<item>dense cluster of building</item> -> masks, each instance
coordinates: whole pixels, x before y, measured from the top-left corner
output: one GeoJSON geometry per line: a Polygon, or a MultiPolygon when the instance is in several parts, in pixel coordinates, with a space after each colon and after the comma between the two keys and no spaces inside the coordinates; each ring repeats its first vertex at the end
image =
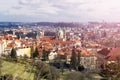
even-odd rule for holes
{"type": "Polygon", "coordinates": [[[112,27],[109,27],[109,24],[105,23],[92,23],[88,24],[84,24],[84,26],[82,27],[76,27],[72,28],[66,27],[60,28],[62,27],[51,27],[47,26],[43,27],[29,27],[31,28],[21,27],[20,26],[16,29],[5,29],[0,35],[0,56],[3,55],[9,55],[11,51],[12,48],[15,48],[17,53],[17,56],[28,56],[29,58],[32,56],[33,50],[37,47],[39,52],[39,56],[42,56],[43,54],[43,49],[47,51],[50,51],[49,58],[49,60],[53,60],[58,56],[60,56],[62,58],[66,57],[66,62],[69,64],[71,57],[73,48],[74,49],[75,49],[77,55],[80,54],[80,63],[87,69],[99,69],[101,64],[106,60],[110,63],[110,62],[114,62],[116,61],[118,56],[120,56],[120,49],[118,48],[119,46],[120,45],[115,42],[118,41],[119,43],[120,29],[118,24],[114,24],[113,26],[117,26],[116,28],[112,27]]]}

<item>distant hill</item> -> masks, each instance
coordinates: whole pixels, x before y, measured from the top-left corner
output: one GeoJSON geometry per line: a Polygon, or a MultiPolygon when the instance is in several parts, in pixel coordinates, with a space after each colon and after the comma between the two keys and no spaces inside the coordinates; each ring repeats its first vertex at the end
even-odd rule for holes
{"type": "Polygon", "coordinates": [[[35,27],[35,25],[42,26],[50,26],[53,27],[51,26],[58,27],[81,27],[82,25],[82,23],[78,23],[66,22],[38,22],[34,23],[30,23],[30,25],[34,25],[35,27]]]}
{"type": "Polygon", "coordinates": [[[20,25],[23,26],[45,26],[58,27],[81,27],[82,25],[82,23],[78,23],[66,22],[30,22],[26,23],[20,22],[0,22],[0,27],[9,27],[7,28],[16,27],[20,25]]]}
{"type": "MultiPolygon", "coordinates": [[[[0,27],[5,27],[9,28],[13,27],[14,28],[20,26],[31,27],[35,26],[33,27],[37,26],[41,26],[45,27],[43,26],[57,27],[85,27],[85,24],[84,23],[76,22],[0,22],[0,27]]],[[[103,27],[120,27],[120,23],[106,23],[104,22],[105,23],[100,22],[102,23],[98,22],[88,22],[90,28],[91,27],[92,27],[96,25],[102,25],[103,27]],[[117,25],[119,24],[119,26],[117,25]]]]}

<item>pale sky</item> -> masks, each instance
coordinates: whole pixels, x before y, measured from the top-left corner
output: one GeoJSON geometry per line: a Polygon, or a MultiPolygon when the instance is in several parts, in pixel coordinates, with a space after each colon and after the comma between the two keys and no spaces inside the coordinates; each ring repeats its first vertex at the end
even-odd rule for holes
{"type": "Polygon", "coordinates": [[[120,0],[0,0],[0,21],[20,22],[40,22],[48,21],[51,22],[80,22],[97,21],[101,21],[116,22],[120,22],[120,0]]]}

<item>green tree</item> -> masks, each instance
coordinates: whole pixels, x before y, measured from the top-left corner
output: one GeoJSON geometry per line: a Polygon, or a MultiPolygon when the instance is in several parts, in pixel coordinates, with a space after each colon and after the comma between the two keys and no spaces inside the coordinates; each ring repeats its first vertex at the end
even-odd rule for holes
{"type": "Polygon", "coordinates": [[[75,50],[72,50],[72,54],[70,64],[71,68],[75,69],[76,71],[77,69],[77,61],[76,54],[75,50]]]}
{"type": "Polygon", "coordinates": [[[16,58],[17,56],[17,54],[15,48],[12,48],[10,56],[12,57],[10,58],[16,58]]]}
{"type": "Polygon", "coordinates": [[[80,66],[80,62],[81,52],[80,50],[78,53],[78,66],[80,66]]]}
{"type": "Polygon", "coordinates": [[[31,58],[33,58],[34,48],[34,46],[29,47],[31,48],[31,58]]]}
{"type": "Polygon", "coordinates": [[[79,70],[81,66],[80,64],[81,52],[82,51],[78,51],[78,55],[76,56],[78,56],[77,61],[77,70],[79,70]]]}
{"type": "Polygon", "coordinates": [[[34,53],[33,54],[33,58],[40,56],[39,55],[38,48],[36,46],[34,53]]]}
{"type": "Polygon", "coordinates": [[[50,52],[51,51],[45,51],[47,50],[43,49],[43,56],[42,56],[44,60],[44,61],[48,60],[48,56],[50,52]]]}

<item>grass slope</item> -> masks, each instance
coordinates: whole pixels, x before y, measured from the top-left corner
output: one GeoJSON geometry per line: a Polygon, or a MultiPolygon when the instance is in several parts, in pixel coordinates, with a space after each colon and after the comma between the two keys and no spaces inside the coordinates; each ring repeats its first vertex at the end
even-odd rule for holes
{"type": "MultiPolygon", "coordinates": [[[[13,62],[3,61],[1,62],[3,62],[1,70],[2,71],[2,75],[8,74],[12,74],[14,77],[17,76],[23,79],[24,80],[33,80],[34,78],[34,73],[31,73],[27,71],[25,71],[25,65],[23,64],[13,62]]],[[[29,66],[28,65],[28,67],[29,67],[29,66]]]]}

